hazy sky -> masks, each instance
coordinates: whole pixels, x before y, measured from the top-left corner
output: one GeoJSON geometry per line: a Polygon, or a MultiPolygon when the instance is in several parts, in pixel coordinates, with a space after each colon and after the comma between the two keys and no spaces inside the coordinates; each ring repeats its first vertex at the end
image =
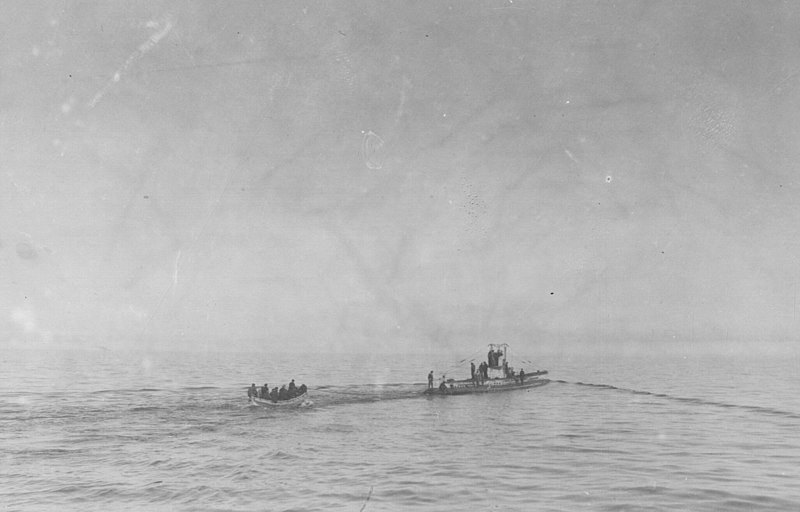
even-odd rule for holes
{"type": "Polygon", "coordinates": [[[641,344],[783,342],[798,334],[800,195],[800,6],[793,2],[538,2],[489,0],[468,2],[6,2],[0,7],[0,308],[0,343],[21,346],[57,345],[282,350],[475,348],[489,341],[507,341],[530,350],[573,340],[600,347],[629,339],[641,344]]]}

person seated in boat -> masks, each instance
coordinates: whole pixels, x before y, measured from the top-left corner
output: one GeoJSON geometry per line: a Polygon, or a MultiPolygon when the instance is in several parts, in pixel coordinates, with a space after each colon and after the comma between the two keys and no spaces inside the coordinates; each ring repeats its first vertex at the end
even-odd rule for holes
{"type": "Polygon", "coordinates": [[[447,387],[445,382],[444,379],[443,379],[439,386],[439,392],[442,393],[447,393],[447,387]]]}
{"type": "Polygon", "coordinates": [[[257,398],[258,396],[258,392],[255,384],[253,382],[248,390],[248,398],[257,398]]]}
{"type": "Polygon", "coordinates": [[[279,398],[279,392],[277,386],[272,389],[272,390],[269,395],[269,399],[273,402],[277,402],[279,398]]]}
{"type": "Polygon", "coordinates": [[[307,387],[305,384],[301,384],[298,388],[298,396],[300,396],[306,393],[307,391],[307,387]]]}
{"type": "Polygon", "coordinates": [[[269,397],[269,388],[267,383],[265,383],[262,387],[260,391],[260,395],[259,398],[266,399],[270,398],[269,397]]]}
{"type": "Polygon", "coordinates": [[[288,398],[288,391],[285,385],[283,385],[280,389],[278,395],[278,400],[280,401],[289,399],[288,398]]]}
{"type": "Polygon", "coordinates": [[[297,394],[297,390],[294,379],[292,379],[288,387],[288,394],[289,398],[293,398],[298,395],[297,394]]]}

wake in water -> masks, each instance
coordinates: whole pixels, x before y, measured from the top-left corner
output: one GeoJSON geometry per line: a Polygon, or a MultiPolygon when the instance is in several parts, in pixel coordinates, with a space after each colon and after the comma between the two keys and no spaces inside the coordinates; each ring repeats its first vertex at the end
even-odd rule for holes
{"type": "MultiPolygon", "coordinates": [[[[270,408],[272,410],[290,410],[299,408],[318,407],[356,403],[376,402],[381,401],[403,399],[423,396],[422,391],[426,388],[421,384],[368,384],[364,385],[355,385],[343,386],[325,385],[309,389],[307,400],[294,406],[270,408]]],[[[252,403],[241,404],[241,408],[258,407],[263,407],[252,403]]]]}
{"type": "Polygon", "coordinates": [[[553,380],[552,382],[563,384],[567,384],[622,392],[637,395],[644,395],[674,401],[699,405],[741,410],[762,414],[766,414],[794,419],[800,419],[800,414],[793,412],[766,407],[728,403],[698,398],[682,397],[665,394],[619,387],[611,385],[579,382],[572,382],[561,380],[553,380]]]}
{"type": "Polygon", "coordinates": [[[310,393],[316,405],[333,405],[351,403],[376,402],[386,400],[393,400],[420,397],[425,388],[422,384],[372,384],[345,386],[322,386],[312,389],[310,393]]]}

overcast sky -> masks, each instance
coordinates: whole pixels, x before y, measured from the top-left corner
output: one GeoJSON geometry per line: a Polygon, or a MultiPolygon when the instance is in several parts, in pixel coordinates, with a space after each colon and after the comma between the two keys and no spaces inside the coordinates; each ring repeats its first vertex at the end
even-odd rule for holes
{"type": "Polygon", "coordinates": [[[2,344],[274,350],[374,350],[473,349],[494,340],[531,349],[572,341],[602,347],[628,340],[639,344],[782,343],[798,334],[800,195],[800,8],[795,2],[538,2],[489,0],[478,2],[5,2],[0,8],[0,299],[2,344]]]}

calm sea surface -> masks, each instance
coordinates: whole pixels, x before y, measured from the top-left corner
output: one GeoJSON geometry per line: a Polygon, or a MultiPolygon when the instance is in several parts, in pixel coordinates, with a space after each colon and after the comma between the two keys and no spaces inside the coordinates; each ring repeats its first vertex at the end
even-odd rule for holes
{"type": "MultiPolygon", "coordinates": [[[[553,357],[538,359],[533,367],[550,369],[550,383],[537,388],[482,396],[420,397],[427,370],[451,367],[455,361],[432,361],[419,356],[290,356],[108,352],[62,352],[8,351],[0,355],[0,510],[237,510],[358,511],[401,510],[550,510],[555,511],[800,510],[800,366],[795,358],[662,357],[553,357]],[[246,406],[246,388],[250,383],[280,385],[292,378],[311,387],[312,407],[270,410],[246,406]]],[[[450,376],[469,375],[465,366],[450,376]]]]}

